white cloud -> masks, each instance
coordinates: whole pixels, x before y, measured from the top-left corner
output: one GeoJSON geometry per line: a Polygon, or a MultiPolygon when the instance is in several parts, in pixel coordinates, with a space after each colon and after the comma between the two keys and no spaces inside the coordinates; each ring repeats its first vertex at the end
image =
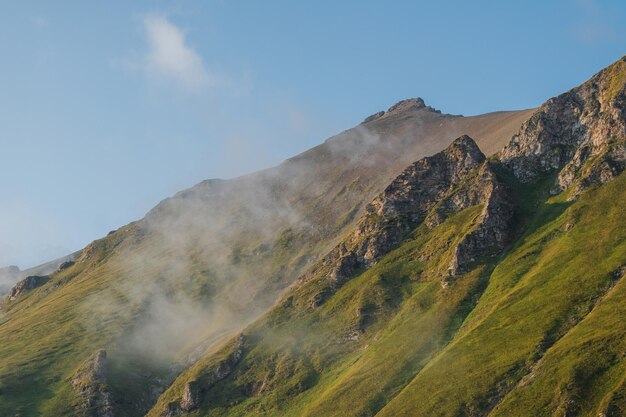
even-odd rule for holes
{"type": "Polygon", "coordinates": [[[148,50],[145,60],[145,69],[152,75],[173,80],[184,87],[192,89],[203,88],[211,84],[212,78],[207,70],[201,57],[194,49],[187,44],[184,32],[178,27],[162,16],[148,16],[143,19],[143,24],[148,43],[148,50]]]}
{"type": "Polygon", "coordinates": [[[208,89],[215,91],[220,90],[233,97],[249,95],[253,88],[254,82],[254,74],[250,71],[245,72],[239,76],[217,72],[213,68],[207,67],[202,57],[187,41],[184,30],[162,15],[153,14],[142,17],[141,22],[141,28],[146,42],[145,49],[130,52],[126,57],[111,58],[110,63],[112,68],[132,73],[145,75],[150,81],[159,83],[165,86],[169,84],[190,92],[204,92],[208,89]]]}

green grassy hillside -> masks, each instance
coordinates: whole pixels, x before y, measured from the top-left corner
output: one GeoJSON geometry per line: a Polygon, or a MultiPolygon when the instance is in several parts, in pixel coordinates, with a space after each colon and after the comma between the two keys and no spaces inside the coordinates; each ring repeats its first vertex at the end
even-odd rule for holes
{"type": "Polygon", "coordinates": [[[502,151],[477,169],[470,138],[460,138],[442,153],[411,165],[369,205],[356,230],[286,293],[281,303],[224,347],[209,352],[190,369],[179,376],[148,415],[155,416],[197,416],[451,416],[621,416],[625,413],[626,315],[624,277],[626,273],[626,173],[626,87],[621,76],[626,58],[622,58],[581,86],[552,99],[538,109],[502,151]],[[398,240],[398,231],[410,226],[416,230],[398,240]]]}
{"type": "Polygon", "coordinates": [[[550,197],[544,184],[535,183],[528,185],[512,184],[523,203],[518,212],[518,237],[499,259],[481,264],[443,288],[439,271],[446,263],[455,240],[468,231],[481,208],[475,207],[459,212],[434,229],[418,226],[411,238],[370,269],[354,277],[318,309],[311,310],[307,302],[315,291],[315,282],[293,289],[266,317],[245,330],[243,343],[228,346],[202,360],[182,375],[162,397],[149,416],[167,415],[167,409],[196,384],[206,388],[190,416],[235,416],[256,415],[279,416],[478,416],[487,414],[500,416],[600,415],[623,416],[625,391],[626,317],[624,267],[626,263],[626,224],[623,219],[626,196],[626,174],[611,183],[589,191],[575,203],[564,202],[565,196],[550,197]],[[241,349],[243,357],[221,381],[210,380],[231,349],[241,349]],[[353,331],[361,326],[362,335],[353,331]]]}

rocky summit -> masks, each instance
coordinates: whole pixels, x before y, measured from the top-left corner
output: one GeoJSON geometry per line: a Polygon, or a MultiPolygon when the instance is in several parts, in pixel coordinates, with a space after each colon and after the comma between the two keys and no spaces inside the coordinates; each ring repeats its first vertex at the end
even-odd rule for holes
{"type": "Polygon", "coordinates": [[[616,417],[626,415],[626,136],[626,58],[622,58],[577,87],[534,109],[468,117],[445,114],[417,98],[402,101],[272,169],[231,180],[207,180],[160,203],[142,219],[114,231],[77,252],[33,272],[6,269],[11,285],[0,312],[0,416],[132,416],[219,416],[450,416],[591,416],[616,417]]]}

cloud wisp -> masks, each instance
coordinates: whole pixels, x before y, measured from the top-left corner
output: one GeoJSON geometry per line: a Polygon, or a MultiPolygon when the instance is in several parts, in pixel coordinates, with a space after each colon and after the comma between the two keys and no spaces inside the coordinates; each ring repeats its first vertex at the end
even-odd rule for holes
{"type": "Polygon", "coordinates": [[[206,68],[202,58],[187,42],[184,32],[178,27],[164,17],[151,15],[143,18],[143,26],[148,44],[148,51],[145,57],[145,70],[151,75],[170,79],[186,88],[195,89],[204,88],[212,84],[212,78],[206,68]]]}

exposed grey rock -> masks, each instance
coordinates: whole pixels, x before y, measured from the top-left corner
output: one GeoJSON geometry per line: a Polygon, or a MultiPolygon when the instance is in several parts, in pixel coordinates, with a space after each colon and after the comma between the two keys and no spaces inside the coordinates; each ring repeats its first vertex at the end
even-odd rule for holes
{"type": "Polygon", "coordinates": [[[393,105],[389,108],[387,112],[403,111],[410,110],[416,110],[421,109],[426,107],[424,100],[419,97],[411,98],[402,100],[393,105]]]}
{"type": "Polygon", "coordinates": [[[390,107],[384,114],[397,114],[405,112],[415,111],[424,109],[436,113],[441,113],[441,111],[434,108],[426,105],[423,99],[419,97],[414,98],[405,99],[398,102],[390,107]]]}
{"type": "Polygon", "coordinates": [[[481,168],[474,185],[464,192],[465,198],[461,200],[465,203],[456,207],[460,209],[480,204],[484,206],[474,229],[466,235],[456,247],[449,271],[449,275],[455,275],[466,272],[472,264],[482,257],[488,257],[498,253],[507,245],[511,238],[511,222],[514,214],[513,205],[505,188],[498,180],[490,164],[486,162],[481,168]]]}
{"type": "Polygon", "coordinates": [[[192,381],[185,384],[183,395],[180,402],[180,407],[182,411],[187,412],[191,411],[199,406],[200,391],[197,381],[192,381]]]}
{"type": "Polygon", "coordinates": [[[78,415],[88,417],[113,417],[113,410],[110,397],[110,393],[107,384],[107,376],[106,371],[107,355],[105,350],[99,350],[86,361],[81,366],[75,373],[71,381],[73,387],[78,396],[81,400],[76,410],[78,415]]]}
{"type": "Polygon", "coordinates": [[[62,271],[74,265],[75,263],[76,262],[72,260],[68,260],[61,263],[58,268],[57,271],[58,272],[62,271]]]}
{"type": "Polygon", "coordinates": [[[611,277],[613,281],[616,281],[626,276],[626,265],[623,265],[612,272],[611,277]]]}
{"type": "Polygon", "coordinates": [[[573,192],[574,196],[591,184],[607,182],[626,169],[626,58],[623,58],[599,73],[582,85],[568,92],[550,100],[540,107],[530,119],[524,123],[518,132],[500,154],[501,161],[523,182],[531,182],[542,175],[557,173],[557,178],[551,193],[556,194],[575,185],[573,192]]]}
{"type": "MultiPolygon", "coordinates": [[[[311,298],[311,309],[319,306],[360,269],[367,269],[373,265],[383,256],[400,245],[410,232],[423,222],[431,229],[441,223],[451,214],[475,205],[484,205],[483,210],[474,228],[455,249],[455,253],[448,274],[453,275],[465,272],[480,256],[487,256],[500,250],[508,243],[510,223],[513,215],[512,205],[505,189],[498,181],[492,167],[474,141],[469,136],[462,136],[456,140],[445,150],[431,157],[425,158],[412,164],[366,207],[366,212],[356,226],[356,230],[330,252],[322,261],[321,266],[329,269],[328,277],[332,285],[325,286],[311,298]]],[[[312,271],[313,276],[320,269],[312,271]]]]}
{"type": "MultiPolygon", "coordinates": [[[[485,157],[472,139],[467,136],[462,136],[454,141],[447,149],[431,157],[425,158],[411,165],[366,207],[366,214],[358,224],[356,230],[344,245],[340,247],[341,260],[353,255],[352,270],[356,267],[370,267],[382,256],[400,244],[407,234],[423,221],[430,210],[434,208],[441,200],[484,163],[485,157]]],[[[348,265],[343,265],[343,276],[349,271],[348,265]]]]}
{"type": "Polygon", "coordinates": [[[13,301],[25,293],[43,285],[50,280],[50,276],[28,276],[22,280],[17,283],[10,291],[7,296],[8,301],[13,301]]]}

